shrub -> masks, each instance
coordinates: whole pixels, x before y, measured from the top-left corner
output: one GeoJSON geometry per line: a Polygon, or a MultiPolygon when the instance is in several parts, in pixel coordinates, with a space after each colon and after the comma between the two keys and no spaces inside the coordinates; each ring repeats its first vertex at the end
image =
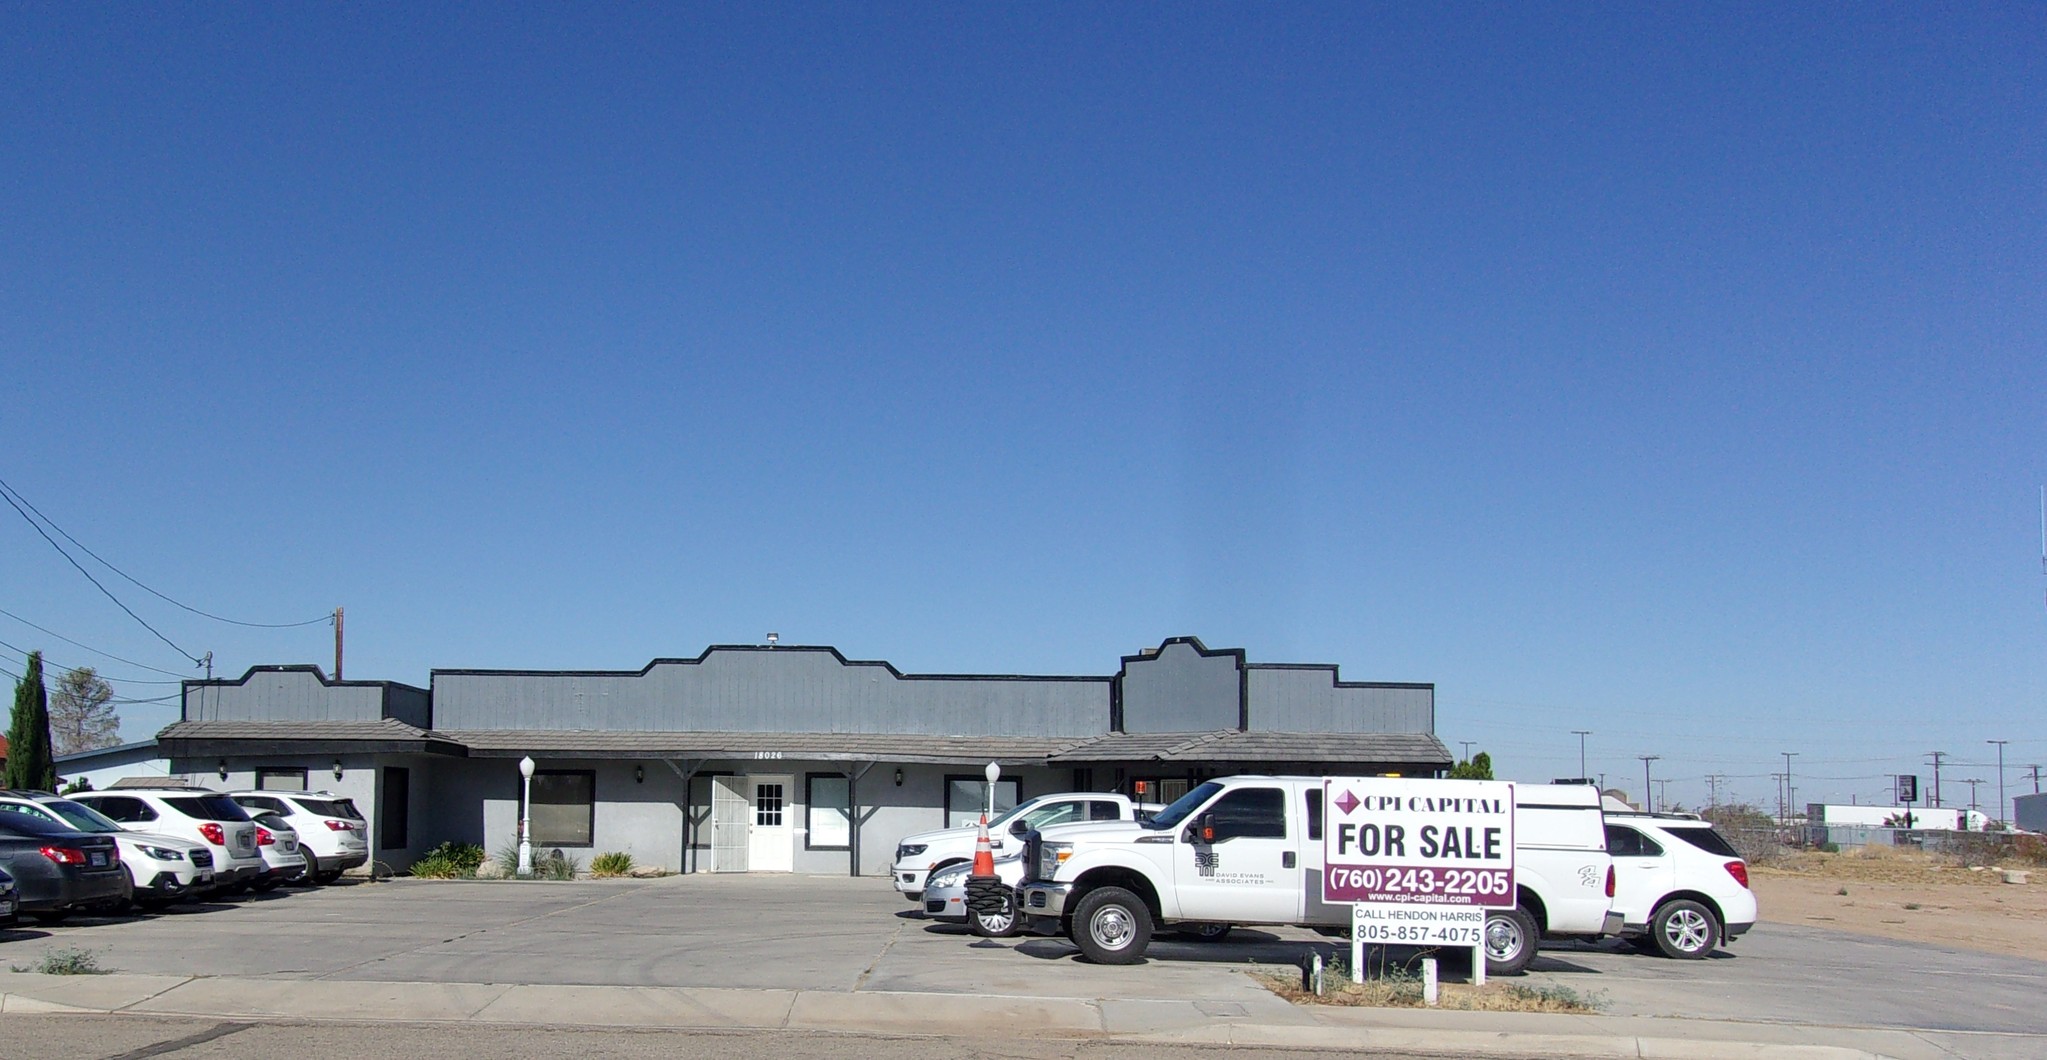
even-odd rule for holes
{"type": "Polygon", "coordinates": [[[546,850],[535,848],[532,852],[532,877],[520,877],[517,872],[518,860],[518,843],[516,839],[509,842],[497,852],[494,859],[503,870],[505,877],[510,879],[525,878],[552,880],[572,880],[582,868],[578,860],[558,849],[546,850]]]}
{"type": "Polygon", "coordinates": [[[13,966],[13,972],[36,972],[49,975],[89,975],[106,974],[107,970],[100,967],[93,952],[82,948],[73,948],[48,952],[36,963],[25,966],[13,966]]]}
{"type": "Polygon", "coordinates": [[[590,872],[593,877],[613,877],[626,875],[633,869],[633,857],[627,852],[607,852],[595,856],[590,863],[590,872]]]}
{"type": "Polygon", "coordinates": [[[476,844],[446,842],[434,848],[413,864],[411,871],[413,876],[421,878],[448,879],[472,878],[485,859],[485,850],[476,844]]]}

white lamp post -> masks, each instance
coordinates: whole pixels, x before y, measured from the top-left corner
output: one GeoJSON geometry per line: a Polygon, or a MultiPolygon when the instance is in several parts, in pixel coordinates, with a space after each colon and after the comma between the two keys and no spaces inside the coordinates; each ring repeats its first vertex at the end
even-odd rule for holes
{"type": "Polygon", "coordinates": [[[523,781],[521,816],[519,824],[519,837],[517,874],[523,876],[532,875],[532,862],[530,838],[530,789],[535,763],[529,755],[521,759],[519,766],[523,781]]]}
{"type": "Polygon", "coordinates": [[[1000,777],[1001,769],[998,763],[991,762],[985,767],[984,774],[986,781],[986,792],[985,807],[982,822],[984,826],[990,818],[994,816],[993,804],[994,798],[994,786],[1000,777]]]}

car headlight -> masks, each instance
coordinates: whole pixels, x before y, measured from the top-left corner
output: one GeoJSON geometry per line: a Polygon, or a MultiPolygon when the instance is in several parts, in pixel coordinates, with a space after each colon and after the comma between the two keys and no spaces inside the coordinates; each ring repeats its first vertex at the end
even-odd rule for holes
{"type": "Polygon", "coordinates": [[[949,866],[933,874],[927,882],[927,889],[939,889],[960,886],[970,873],[970,866],[961,865],[959,866],[949,866]]]}
{"type": "Polygon", "coordinates": [[[140,845],[136,848],[146,856],[153,859],[163,861],[185,861],[185,855],[180,851],[174,849],[145,845],[140,845]]]}
{"type": "Polygon", "coordinates": [[[925,852],[927,848],[926,844],[901,844],[897,850],[897,860],[916,856],[925,852]]]}
{"type": "Polygon", "coordinates": [[[1039,848],[1039,861],[1036,874],[1041,878],[1051,879],[1055,876],[1058,868],[1072,856],[1074,843],[1069,842],[1042,842],[1039,848]]]}

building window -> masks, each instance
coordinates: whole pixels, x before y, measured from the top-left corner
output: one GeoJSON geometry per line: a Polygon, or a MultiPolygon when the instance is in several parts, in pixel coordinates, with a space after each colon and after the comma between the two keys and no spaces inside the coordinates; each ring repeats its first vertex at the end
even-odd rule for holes
{"type": "Polygon", "coordinates": [[[383,772],[383,785],[379,816],[379,850],[403,849],[409,845],[409,769],[400,767],[384,767],[383,772]]]}
{"type": "Polygon", "coordinates": [[[536,771],[532,778],[530,815],[532,843],[537,846],[591,846],[593,842],[595,772],[587,771],[536,771]]]}
{"type": "MultiPolygon", "coordinates": [[[[987,787],[984,777],[977,775],[950,775],[946,777],[945,827],[963,827],[977,824],[983,811],[985,794],[987,787]]],[[[994,789],[994,814],[999,814],[1020,802],[1020,783],[1013,779],[997,780],[994,789]]]]}
{"type": "Polygon", "coordinates": [[[307,770],[303,768],[281,768],[259,767],[256,772],[256,789],[261,790],[288,791],[307,791],[307,770]]]}
{"type": "Polygon", "coordinates": [[[829,774],[808,774],[806,778],[806,848],[821,850],[850,850],[851,800],[850,782],[846,777],[829,774]]]}

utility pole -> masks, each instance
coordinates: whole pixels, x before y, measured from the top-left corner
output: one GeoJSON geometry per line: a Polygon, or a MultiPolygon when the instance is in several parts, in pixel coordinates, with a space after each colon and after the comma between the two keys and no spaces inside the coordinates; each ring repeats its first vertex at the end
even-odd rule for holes
{"type": "Polygon", "coordinates": [[[1709,806],[1717,808],[1718,803],[1718,784],[1724,775],[1716,774],[1708,774],[1706,778],[1709,788],[1709,806]]]}
{"type": "Polygon", "coordinates": [[[1796,809],[1795,791],[1792,780],[1792,773],[1791,758],[1799,753],[1793,752],[1781,752],[1786,761],[1785,780],[1785,803],[1786,811],[1785,822],[1789,822],[1791,813],[1796,809]]]}
{"type": "Polygon", "coordinates": [[[1661,755],[1637,755],[1644,762],[1644,787],[1642,795],[1642,800],[1645,809],[1649,808],[1652,784],[1651,779],[1651,762],[1660,759],[1661,755]]]}
{"type": "Polygon", "coordinates": [[[2001,823],[2008,823],[2011,819],[2005,815],[2007,806],[2005,783],[2004,752],[2008,740],[2002,739],[1994,739],[1985,741],[1998,747],[1998,781],[1999,803],[1995,817],[2001,823]]]}
{"type": "Polygon", "coordinates": [[[2032,777],[2036,795],[2041,793],[2040,780],[2040,773],[2041,767],[2038,763],[2028,766],[2032,772],[2032,777]]]}
{"type": "Polygon", "coordinates": [[[1667,792],[1667,785],[1670,781],[1666,778],[1660,778],[1656,780],[1657,790],[1657,808],[1659,812],[1667,811],[1668,807],[1667,792]]]}
{"type": "Polygon", "coordinates": [[[1963,779],[1961,782],[1969,785],[1971,790],[1970,805],[1970,809],[1973,813],[1978,811],[1977,786],[1984,782],[1976,778],[1963,779]]]}
{"type": "Polygon", "coordinates": [[[1586,769],[1586,738],[1592,733],[1588,730],[1573,730],[1572,732],[1580,737],[1581,751],[1581,767],[1577,777],[1584,780],[1588,775],[1586,769]]]}
{"type": "Polygon", "coordinates": [[[1773,772],[1771,776],[1776,787],[1775,792],[1779,805],[1778,821],[1783,822],[1788,820],[1786,809],[1787,803],[1784,788],[1785,774],[1773,772]]]}
{"type": "Polygon", "coordinates": [[[1470,748],[1476,741],[1459,741],[1464,750],[1464,760],[1468,762],[1471,755],[1470,748]]]}
{"type": "Polygon", "coordinates": [[[1928,755],[1932,758],[1933,778],[1933,784],[1930,804],[1932,808],[1940,808],[1942,804],[1940,768],[1942,760],[1949,753],[1942,751],[1930,751],[1928,755]]]}
{"type": "Polygon", "coordinates": [[[343,609],[337,605],[332,617],[334,628],[334,678],[337,682],[343,680],[343,609]]]}

